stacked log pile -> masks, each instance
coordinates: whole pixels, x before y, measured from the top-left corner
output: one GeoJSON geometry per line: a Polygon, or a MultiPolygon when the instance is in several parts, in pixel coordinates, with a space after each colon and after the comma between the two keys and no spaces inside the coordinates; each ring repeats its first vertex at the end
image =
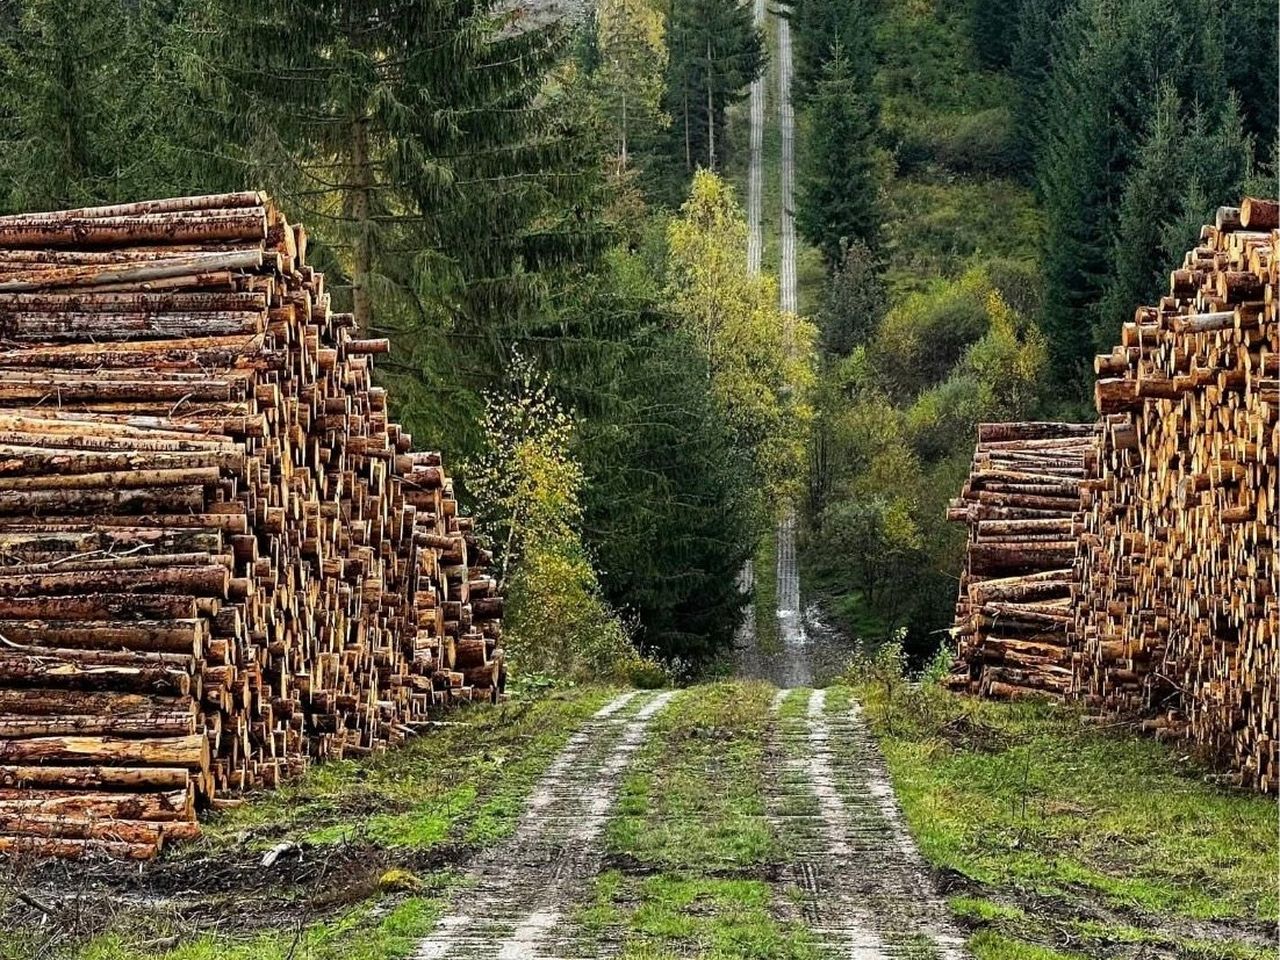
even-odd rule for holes
{"type": "Polygon", "coordinates": [[[959,497],[951,502],[947,518],[967,524],[969,533],[953,631],[958,651],[948,683],[953,689],[998,698],[1067,693],[1073,678],[1068,634],[1075,590],[1074,566],[1077,540],[1083,526],[1080,508],[1081,483],[1096,472],[1097,440],[1092,425],[1034,422],[981,425],[970,476],[959,497]]]}
{"type": "Polygon", "coordinates": [[[1280,725],[1276,683],[1280,670],[1280,613],[1276,561],[1280,385],[1280,230],[1276,201],[1246,200],[1240,209],[1223,208],[1171,279],[1170,294],[1154,306],[1139,308],[1113,352],[1097,357],[1096,402],[1104,424],[1101,480],[1090,490],[1080,576],[1085,603],[1078,612],[1078,687],[1089,703],[1105,713],[1144,716],[1146,726],[1166,738],[1185,738],[1229,764],[1239,782],[1273,792],[1280,783],[1275,757],[1280,725]]]}
{"type": "Polygon", "coordinates": [[[164,840],[196,833],[195,810],[298,773],[311,759],[367,754],[400,741],[439,703],[499,696],[505,677],[501,641],[502,600],[437,454],[413,451],[410,435],[388,419],[386,394],[372,383],[372,356],[389,348],[386,341],[361,339],[350,315],[332,311],[323,276],[307,264],[307,235],[260,193],[240,193],[0,218],[0,619],[0,850],[62,855],[99,851],[137,859],[152,856],[164,840]]]}

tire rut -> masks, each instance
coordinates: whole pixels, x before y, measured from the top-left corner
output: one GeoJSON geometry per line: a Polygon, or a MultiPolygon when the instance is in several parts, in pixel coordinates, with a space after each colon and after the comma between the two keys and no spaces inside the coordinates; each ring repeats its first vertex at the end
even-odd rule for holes
{"type": "Polygon", "coordinates": [[[963,937],[956,931],[902,820],[880,757],[857,711],[828,716],[824,689],[801,693],[785,689],[778,692],[768,754],[772,770],[766,781],[768,814],[787,855],[781,878],[797,890],[803,915],[813,931],[826,940],[831,956],[853,960],[890,960],[894,958],[967,960],[963,937]],[[784,702],[791,694],[807,697],[804,717],[778,717],[784,702]],[[839,740],[843,752],[839,763],[832,743],[839,740]]]}
{"type": "Polygon", "coordinates": [[[645,740],[652,718],[669,703],[676,693],[643,694],[631,691],[612,700],[571,737],[531,794],[513,836],[474,864],[450,911],[438,923],[434,932],[418,944],[413,960],[524,960],[572,956],[573,927],[566,915],[576,907],[600,869],[603,858],[598,841],[617,798],[619,786],[630,761],[645,740]]]}

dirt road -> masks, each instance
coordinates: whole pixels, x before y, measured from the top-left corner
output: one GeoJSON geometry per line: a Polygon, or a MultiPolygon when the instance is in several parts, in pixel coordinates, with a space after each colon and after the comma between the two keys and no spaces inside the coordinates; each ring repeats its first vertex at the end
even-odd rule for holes
{"type": "MultiPolygon", "coordinates": [[[[827,690],[779,689],[768,720],[766,758],[755,787],[763,796],[763,809],[779,860],[759,872],[768,878],[771,901],[780,918],[799,907],[798,924],[830,960],[963,960],[967,955],[904,825],[877,750],[846,690],[829,698],[827,690]]],[[[679,697],[672,693],[625,693],[601,709],[571,737],[528,799],[514,836],[474,863],[433,933],[417,945],[414,960],[541,960],[617,956],[633,944],[626,926],[592,937],[584,935],[584,920],[598,892],[597,881],[607,866],[615,869],[620,852],[605,841],[604,827],[618,811],[620,786],[648,741],[663,751],[682,749],[670,738],[679,718],[699,707],[700,692],[694,689],[679,697]],[[658,715],[669,716],[657,733],[653,722],[658,715]]],[[[657,831],[681,836],[701,815],[700,810],[677,806],[657,831]]],[[[744,729],[719,729],[727,751],[747,737],[744,729]]],[[[662,956],[684,956],[669,944],[662,956]]]]}
{"type": "Polygon", "coordinates": [[[599,873],[601,858],[599,836],[615,804],[618,785],[631,758],[644,741],[652,718],[667,705],[675,693],[629,693],[612,700],[572,737],[531,794],[514,836],[475,864],[455,906],[440,920],[434,933],[419,944],[413,960],[480,960],[521,960],[565,956],[573,907],[582,901],[586,885],[599,873]]]}
{"type": "Polygon", "coordinates": [[[961,935],[951,925],[947,909],[937,894],[913,842],[905,828],[882,761],[856,707],[831,707],[825,690],[780,689],[774,702],[776,719],[770,746],[772,774],[766,777],[770,818],[787,854],[782,880],[798,895],[806,921],[831,946],[835,956],[863,960],[902,957],[960,960],[966,956],[961,935]],[[800,709],[782,712],[786,703],[800,709]]]}

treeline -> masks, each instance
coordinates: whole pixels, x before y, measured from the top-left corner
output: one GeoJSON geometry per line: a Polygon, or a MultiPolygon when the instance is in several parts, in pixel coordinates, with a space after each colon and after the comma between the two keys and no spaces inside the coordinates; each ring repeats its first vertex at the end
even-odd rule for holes
{"type": "Polygon", "coordinates": [[[725,117],[762,65],[763,45],[746,8],[733,0],[600,0],[584,23],[560,24],[539,8],[484,0],[21,0],[0,9],[0,206],[14,211],[253,187],[269,189],[307,227],[336,302],[396,348],[385,368],[396,412],[422,446],[438,446],[461,465],[465,492],[492,532],[510,603],[508,622],[524,673],[596,674],[634,664],[633,650],[668,661],[699,663],[730,643],[743,605],[735,579],[779,490],[795,486],[804,454],[804,369],[782,361],[781,337],[806,335],[802,323],[779,315],[769,278],[748,278],[735,245],[744,228],[729,189],[712,173],[726,158],[725,117]]]}
{"type": "Polygon", "coordinates": [[[804,138],[798,223],[830,267],[818,316],[823,354],[808,501],[810,571],[847,625],[872,639],[906,630],[909,649],[922,658],[937,648],[953,602],[960,536],[942,521],[943,504],[960,486],[980,419],[1089,418],[1092,353],[1111,344],[1137,304],[1159,296],[1172,263],[1216,207],[1252,189],[1274,194],[1277,108],[1275,6],[1258,0],[1001,0],[902,5],[873,0],[797,0],[793,20],[804,138]]]}

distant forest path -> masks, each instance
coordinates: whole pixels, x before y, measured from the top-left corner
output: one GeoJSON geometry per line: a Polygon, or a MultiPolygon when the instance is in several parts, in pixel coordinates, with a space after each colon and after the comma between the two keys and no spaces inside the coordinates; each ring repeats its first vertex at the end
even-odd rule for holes
{"type": "MultiPolygon", "coordinates": [[[[794,509],[790,506],[776,528],[776,608],[778,649],[762,649],[752,610],[738,637],[741,673],[771,681],[782,687],[807,686],[814,680],[797,562],[794,509]]],[[[794,314],[797,308],[796,277],[796,240],[794,214],[794,173],[795,157],[794,114],[790,97],[792,66],[789,20],[768,13],[765,0],[754,0],[754,15],[757,28],[774,33],[777,83],[777,117],[780,146],[777,173],[780,178],[778,222],[780,231],[779,294],[781,309],[794,314]]],[[[763,73],[751,84],[747,212],[748,234],[747,261],[750,274],[760,273],[763,256],[763,183],[765,167],[764,133],[769,117],[767,107],[768,73],[763,73]]],[[[754,584],[750,562],[744,570],[743,584],[748,589],[754,584]]]]}

